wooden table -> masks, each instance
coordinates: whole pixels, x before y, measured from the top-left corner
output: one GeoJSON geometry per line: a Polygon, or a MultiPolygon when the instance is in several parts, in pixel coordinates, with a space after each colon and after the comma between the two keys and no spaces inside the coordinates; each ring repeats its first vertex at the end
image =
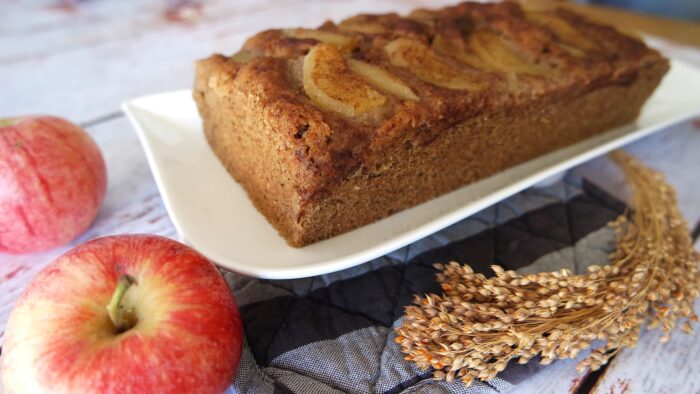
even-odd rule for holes
{"type": "MultiPolygon", "coordinates": [[[[95,139],[104,153],[109,172],[109,190],[98,219],[91,229],[72,244],[45,253],[19,256],[0,255],[0,342],[11,307],[27,283],[50,261],[78,243],[103,235],[129,233],[151,233],[176,238],[176,233],[168,217],[135,133],[119,109],[120,101],[136,96],[190,87],[193,79],[193,60],[217,52],[231,53],[237,49],[246,37],[264,28],[288,26],[315,26],[328,17],[336,20],[361,12],[405,12],[418,7],[437,7],[454,1],[400,0],[319,1],[295,0],[280,2],[269,0],[208,0],[201,5],[188,6],[186,1],[125,1],[57,2],[47,1],[4,1],[0,17],[0,74],[3,116],[42,113],[60,115],[81,124],[95,139]],[[185,4],[184,8],[168,8],[175,3],[185,4]]],[[[574,360],[556,362],[546,370],[518,386],[518,392],[531,393],[593,392],[600,393],[695,393],[700,392],[700,367],[693,361],[700,352],[700,334],[675,335],[669,344],[660,346],[656,331],[642,334],[638,347],[622,351],[601,374],[586,377],[576,374],[574,360]]],[[[700,165],[700,120],[679,125],[636,143],[628,148],[650,165],[666,172],[670,181],[678,188],[682,211],[691,224],[695,224],[696,247],[700,210],[700,183],[695,175],[700,165]]],[[[622,25],[698,44],[700,29],[697,25],[664,21],[599,8],[587,11],[622,25]]],[[[603,160],[596,160],[574,169],[582,173],[606,174],[603,187],[624,197],[624,185],[603,160]]],[[[700,51],[654,38],[649,41],[668,54],[700,65],[700,51]]]]}

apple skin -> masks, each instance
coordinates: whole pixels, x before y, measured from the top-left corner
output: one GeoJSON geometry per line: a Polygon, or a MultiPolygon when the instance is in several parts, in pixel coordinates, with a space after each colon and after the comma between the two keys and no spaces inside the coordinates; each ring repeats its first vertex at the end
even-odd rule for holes
{"type": "Polygon", "coordinates": [[[167,238],[149,235],[122,235],[102,238],[82,244],[50,263],[26,288],[11,313],[4,340],[2,381],[5,394],[52,392],[57,393],[222,393],[230,383],[238,366],[243,340],[241,320],[233,295],[217,269],[204,257],[189,247],[167,238]],[[137,281],[124,295],[124,306],[134,308],[138,321],[133,328],[118,334],[105,309],[121,274],[131,275],[137,281]]]}
{"type": "Polygon", "coordinates": [[[105,163],[98,147],[88,134],[78,126],[60,118],[48,116],[31,116],[11,119],[0,120],[0,253],[11,253],[15,254],[39,251],[66,244],[85,231],[94,220],[105,195],[107,182],[105,163]]]}

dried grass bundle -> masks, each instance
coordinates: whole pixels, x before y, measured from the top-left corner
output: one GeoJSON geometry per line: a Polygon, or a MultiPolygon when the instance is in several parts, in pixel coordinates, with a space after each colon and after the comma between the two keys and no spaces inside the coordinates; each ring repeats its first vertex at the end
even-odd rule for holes
{"type": "Polygon", "coordinates": [[[495,276],[488,278],[471,270],[470,266],[453,263],[435,265],[441,272],[436,276],[445,294],[429,294],[423,297],[416,296],[415,305],[407,307],[403,325],[397,329],[396,341],[409,359],[424,369],[434,367],[434,378],[451,380],[458,378],[468,385],[475,379],[490,380],[503,370],[512,358],[523,364],[539,354],[542,364],[547,364],[558,358],[574,358],[596,340],[604,340],[606,344],[595,350],[578,365],[579,370],[598,369],[623,347],[633,347],[637,342],[641,327],[646,320],[649,329],[659,327],[663,330],[662,342],[668,341],[677,321],[685,318],[681,329],[687,333],[692,330],[690,322],[698,320],[691,307],[700,289],[699,254],[693,249],[688,227],[678,210],[674,191],[661,174],[647,168],[630,156],[621,152],[614,152],[610,156],[622,170],[633,190],[632,213],[629,221],[624,214],[611,224],[617,231],[617,244],[608,266],[590,266],[586,275],[573,275],[569,270],[523,275],[492,265],[495,276]]]}

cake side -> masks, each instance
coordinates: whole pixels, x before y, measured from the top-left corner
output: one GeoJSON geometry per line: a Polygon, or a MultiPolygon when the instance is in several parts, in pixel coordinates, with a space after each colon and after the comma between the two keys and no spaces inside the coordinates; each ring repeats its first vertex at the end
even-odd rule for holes
{"type": "Polygon", "coordinates": [[[210,145],[232,176],[243,185],[254,204],[293,246],[301,246],[356,228],[542,154],[632,121],[667,69],[667,61],[641,42],[562,10],[523,9],[515,3],[488,4],[464,3],[438,11],[418,10],[405,19],[396,15],[358,16],[337,24],[327,23],[317,30],[299,29],[266,31],[251,38],[239,53],[231,57],[216,55],[198,62],[194,97],[204,120],[204,130],[210,145]]]}
{"type": "Polygon", "coordinates": [[[349,178],[329,195],[304,206],[301,218],[301,245],[307,245],[362,226],[444,194],[465,185],[485,178],[513,166],[612,129],[632,122],[636,119],[643,104],[659,83],[668,68],[661,62],[641,71],[637,79],[629,85],[610,86],[593,91],[584,96],[569,100],[543,100],[528,107],[480,115],[442,132],[436,140],[427,146],[400,145],[387,152],[381,166],[370,168],[349,178]]]}
{"type": "Polygon", "coordinates": [[[294,104],[278,100],[270,102],[267,91],[276,89],[275,79],[267,77],[262,83],[246,84],[249,79],[255,80],[255,73],[243,71],[243,75],[239,75],[240,67],[218,54],[198,63],[194,93],[204,124],[205,135],[214,152],[231,175],[241,184],[256,207],[274,226],[286,240],[298,244],[302,229],[297,219],[299,215],[300,197],[296,185],[304,183],[309,174],[300,166],[294,155],[294,151],[276,131],[287,128],[295,128],[294,115],[294,104]],[[240,89],[241,84],[249,88],[244,90],[240,89]]]}

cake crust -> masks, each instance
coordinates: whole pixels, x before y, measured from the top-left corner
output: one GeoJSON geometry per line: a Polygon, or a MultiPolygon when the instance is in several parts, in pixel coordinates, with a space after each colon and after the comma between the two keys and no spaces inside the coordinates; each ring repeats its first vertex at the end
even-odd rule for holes
{"type": "MultiPolygon", "coordinates": [[[[303,246],[362,226],[543,154],[632,121],[669,67],[666,59],[640,41],[560,8],[530,9],[515,3],[463,3],[440,10],[418,10],[405,17],[394,15],[359,15],[336,24],[327,22],[317,29],[268,30],[251,37],[235,56],[214,55],[198,62],[194,94],[210,146],[233,177],[244,187],[254,204],[292,246],[303,246]],[[362,69],[351,68],[352,78],[376,90],[373,101],[342,90],[345,76],[336,76],[339,91],[330,92],[325,102],[309,87],[310,56],[339,62],[340,67],[369,64],[362,69]],[[389,84],[383,73],[376,82],[376,68],[389,75],[389,84]]],[[[333,73],[337,68],[322,64],[317,69],[333,73]]],[[[317,85],[327,82],[319,70],[317,85]]]]}

